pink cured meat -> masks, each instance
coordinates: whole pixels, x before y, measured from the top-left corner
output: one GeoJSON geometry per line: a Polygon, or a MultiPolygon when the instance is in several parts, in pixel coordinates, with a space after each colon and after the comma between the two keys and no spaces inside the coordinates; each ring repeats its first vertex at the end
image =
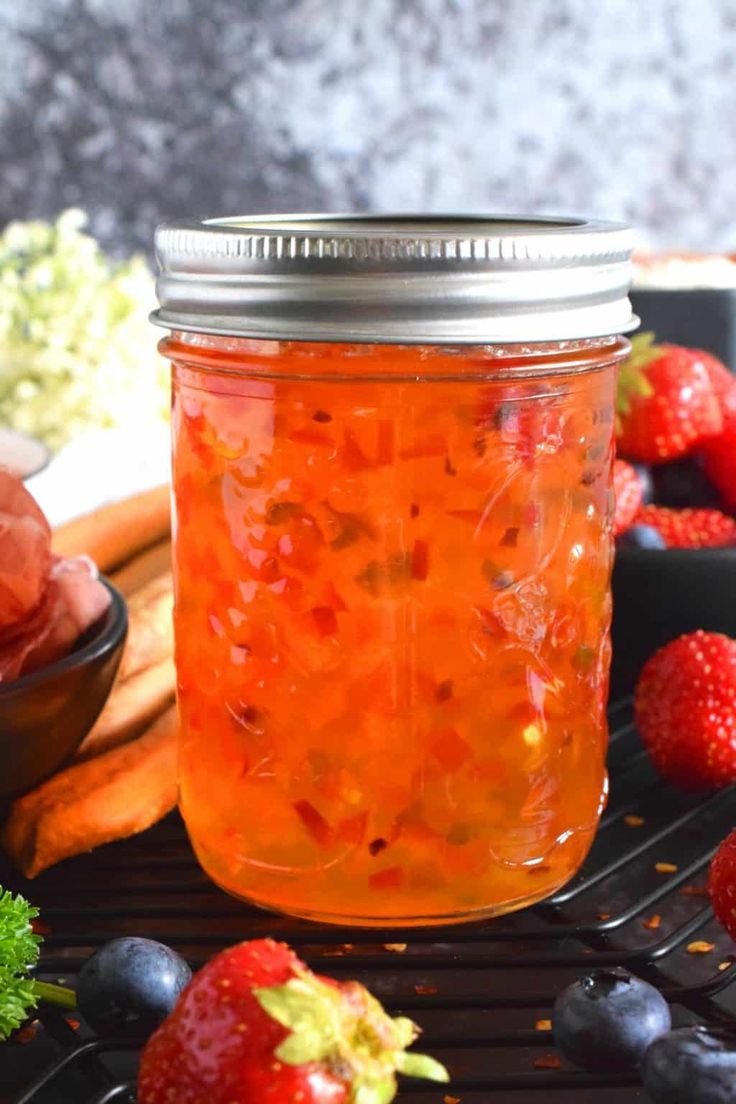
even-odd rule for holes
{"type": "Polygon", "coordinates": [[[5,471],[0,470],[0,633],[11,628],[31,613],[41,600],[47,584],[52,562],[50,527],[35,501],[20,481],[5,471]]]}
{"type": "Polygon", "coordinates": [[[80,635],[100,617],[109,604],[109,593],[98,579],[95,565],[85,558],[61,560],[52,557],[50,528],[42,512],[19,480],[0,469],[0,682],[4,683],[54,662],[70,652],[80,635]]]}

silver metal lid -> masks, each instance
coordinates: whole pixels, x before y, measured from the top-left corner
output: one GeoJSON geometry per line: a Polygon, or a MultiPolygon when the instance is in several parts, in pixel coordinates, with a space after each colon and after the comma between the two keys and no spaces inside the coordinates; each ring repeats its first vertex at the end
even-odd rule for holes
{"type": "Polygon", "coordinates": [[[337,215],[282,215],[226,218],[162,225],[154,240],[160,269],[157,290],[160,306],[152,321],[169,329],[256,338],[370,343],[473,344],[549,341],[601,337],[631,331],[638,323],[628,300],[633,233],[626,225],[599,221],[507,216],[337,215]]]}

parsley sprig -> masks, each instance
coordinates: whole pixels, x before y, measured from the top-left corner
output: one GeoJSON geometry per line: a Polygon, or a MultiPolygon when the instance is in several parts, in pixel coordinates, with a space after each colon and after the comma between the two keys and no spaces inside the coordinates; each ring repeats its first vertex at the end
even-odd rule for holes
{"type": "Polygon", "coordinates": [[[6,889],[0,887],[0,1040],[4,1040],[25,1021],[31,1011],[36,1008],[39,1000],[43,999],[70,1009],[75,1006],[75,997],[72,991],[56,985],[35,980],[30,977],[30,972],[38,962],[41,939],[33,930],[32,921],[39,915],[39,911],[20,895],[15,896],[6,889]]]}

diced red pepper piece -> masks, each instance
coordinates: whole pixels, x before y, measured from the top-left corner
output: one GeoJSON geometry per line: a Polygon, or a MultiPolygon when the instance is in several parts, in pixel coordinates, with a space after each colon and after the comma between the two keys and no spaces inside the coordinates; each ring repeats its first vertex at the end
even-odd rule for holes
{"type": "Polygon", "coordinates": [[[368,880],[369,884],[372,889],[391,889],[398,888],[403,883],[404,877],[404,873],[401,867],[396,866],[384,870],[370,876],[368,880]]]}
{"type": "Polygon", "coordinates": [[[436,735],[431,745],[431,753],[444,769],[451,771],[459,769],[472,755],[472,750],[468,742],[453,728],[447,728],[436,735]]]}
{"type": "Polygon", "coordinates": [[[331,607],[325,606],[312,608],[311,613],[320,635],[325,636],[333,636],[337,634],[338,628],[338,623],[336,613],[331,607]]]}
{"type": "Polygon", "coordinates": [[[386,420],[381,420],[378,424],[377,447],[377,464],[382,465],[389,465],[393,463],[394,459],[394,427],[393,422],[386,420]]]}
{"type": "Polygon", "coordinates": [[[334,438],[326,432],[306,426],[304,429],[292,430],[288,435],[290,440],[297,443],[313,445],[330,448],[333,448],[335,444],[334,438]]]}
{"type": "Polygon", "coordinates": [[[429,564],[429,551],[427,541],[417,539],[414,543],[412,555],[411,570],[411,578],[422,581],[427,580],[429,564]]]}
{"type": "Polygon", "coordinates": [[[319,845],[324,846],[331,842],[333,835],[331,827],[314,806],[306,800],[302,799],[293,803],[293,808],[312,837],[319,845]]]}
{"type": "Polygon", "coordinates": [[[368,817],[368,813],[364,811],[340,821],[335,831],[336,837],[342,842],[350,844],[361,844],[364,840],[368,817]]]}
{"type": "Polygon", "coordinates": [[[362,450],[352,430],[346,429],[344,433],[342,452],[343,460],[347,468],[354,471],[362,470],[374,466],[362,450]]]}

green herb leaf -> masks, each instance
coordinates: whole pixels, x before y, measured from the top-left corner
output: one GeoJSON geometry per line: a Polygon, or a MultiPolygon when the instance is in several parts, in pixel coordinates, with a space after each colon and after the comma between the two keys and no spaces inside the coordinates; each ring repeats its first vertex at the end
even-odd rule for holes
{"type": "Polygon", "coordinates": [[[11,1032],[22,1024],[31,1010],[36,1007],[38,998],[28,972],[38,962],[40,937],[33,933],[31,922],[38,914],[38,910],[32,906],[20,895],[14,897],[7,889],[0,889],[0,1039],[7,1039],[11,1032]]]}

